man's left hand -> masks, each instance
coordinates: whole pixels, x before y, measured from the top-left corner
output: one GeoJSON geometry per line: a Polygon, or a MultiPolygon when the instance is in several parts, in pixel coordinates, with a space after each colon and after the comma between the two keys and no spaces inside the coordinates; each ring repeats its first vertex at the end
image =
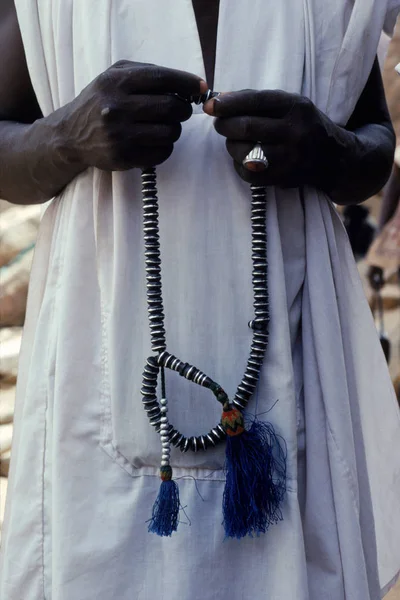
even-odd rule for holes
{"type": "Polygon", "coordinates": [[[224,94],[206,103],[204,109],[206,113],[216,117],[215,124],[216,131],[226,138],[227,149],[241,178],[247,182],[263,185],[276,185],[284,188],[301,186],[306,184],[329,190],[332,174],[331,169],[337,162],[346,137],[355,137],[352,133],[344,130],[335,124],[327,117],[308,99],[302,96],[278,90],[264,91],[244,90],[224,94]],[[263,172],[252,172],[242,166],[242,161],[252,149],[256,142],[260,142],[269,163],[267,170],[263,172]]]}

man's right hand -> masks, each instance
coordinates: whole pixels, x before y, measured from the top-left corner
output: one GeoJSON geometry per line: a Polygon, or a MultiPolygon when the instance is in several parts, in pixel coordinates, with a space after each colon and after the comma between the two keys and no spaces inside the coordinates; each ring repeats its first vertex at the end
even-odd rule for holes
{"type": "Polygon", "coordinates": [[[78,97],[65,107],[59,125],[59,132],[79,161],[87,167],[91,166],[108,171],[126,170],[135,167],[155,166],[165,161],[172,153],[174,144],[181,135],[181,124],[191,116],[192,110],[190,103],[184,99],[207,92],[207,84],[197,76],[186,72],[157,66],[150,64],[127,61],[119,61],[100,75],[80,93],[78,97]]]}
{"type": "Polygon", "coordinates": [[[181,131],[181,122],[189,118],[192,111],[190,104],[183,99],[207,92],[207,84],[196,75],[148,64],[120,61],[101,74],[72,101],[44,117],[34,92],[27,65],[14,0],[0,0],[0,57],[9,68],[0,70],[0,197],[14,203],[23,204],[42,203],[58,195],[77,176],[90,166],[110,171],[158,165],[168,158],[181,131]]]}

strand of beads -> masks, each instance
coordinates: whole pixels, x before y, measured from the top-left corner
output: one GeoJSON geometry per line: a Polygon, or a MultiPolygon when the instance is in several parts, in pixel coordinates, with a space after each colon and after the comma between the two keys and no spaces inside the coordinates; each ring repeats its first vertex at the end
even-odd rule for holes
{"type": "Polygon", "coordinates": [[[220,423],[206,434],[187,438],[176,429],[165,417],[162,401],[158,402],[157,397],[158,376],[161,370],[161,394],[166,404],[164,376],[164,369],[168,368],[176,372],[181,376],[211,390],[222,406],[228,401],[227,395],[219,385],[195,367],[183,362],[165,350],[157,358],[152,356],[147,359],[143,374],[143,381],[141,391],[143,404],[151,424],[163,435],[162,444],[167,441],[165,436],[168,435],[169,443],[178,448],[183,452],[204,450],[225,440],[226,434],[220,423]]]}
{"type": "Polygon", "coordinates": [[[253,337],[250,354],[243,378],[237,389],[233,403],[240,410],[245,409],[256,388],[260,375],[264,358],[268,345],[269,338],[268,329],[270,319],[269,310],[268,275],[267,248],[266,215],[267,203],[266,188],[262,186],[251,185],[252,199],[252,213],[251,217],[252,227],[252,260],[253,264],[252,279],[254,301],[253,302],[255,317],[248,325],[253,331],[253,337]]]}
{"type": "Polygon", "coordinates": [[[147,293],[148,315],[150,325],[151,345],[154,352],[159,353],[166,349],[166,338],[164,322],[164,311],[162,295],[161,268],[160,246],[159,239],[159,223],[158,202],[156,180],[156,172],[154,168],[150,168],[142,171],[142,184],[144,224],[145,262],[147,293]]]}
{"type": "Polygon", "coordinates": [[[160,434],[162,446],[162,452],[161,467],[169,466],[170,456],[170,444],[168,432],[169,426],[167,414],[168,410],[166,397],[160,400],[162,414],[161,419],[160,430],[160,434]]]}
{"type": "MultiPolygon", "coordinates": [[[[160,368],[170,369],[196,384],[206,387],[212,391],[222,405],[228,401],[226,394],[218,384],[195,367],[180,360],[166,351],[166,343],[162,294],[160,249],[158,215],[158,201],[155,169],[148,169],[143,172],[143,192],[147,294],[152,349],[158,353],[158,357],[149,357],[144,369],[142,391],[143,403],[151,424],[155,427],[157,431],[161,431],[162,405],[158,401],[156,392],[158,375],[160,368]]],[[[244,375],[238,387],[232,404],[240,410],[244,410],[256,389],[268,343],[269,303],[267,273],[266,188],[252,185],[251,189],[252,193],[252,255],[253,269],[252,274],[254,318],[248,325],[253,331],[251,349],[244,375]]],[[[163,430],[164,442],[168,441],[183,452],[205,450],[224,441],[226,437],[226,430],[220,422],[205,435],[186,437],[168,421],[163,421],[163,430]]]]}

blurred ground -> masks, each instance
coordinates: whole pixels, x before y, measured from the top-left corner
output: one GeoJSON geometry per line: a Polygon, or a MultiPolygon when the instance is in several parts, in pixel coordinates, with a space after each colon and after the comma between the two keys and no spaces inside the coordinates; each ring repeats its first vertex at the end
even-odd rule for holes
{"type": "Polygon", "coordinates": [[[387,595],[385,596],[385,600],[400,600],[400,581],[395,588],[387,595]]]}

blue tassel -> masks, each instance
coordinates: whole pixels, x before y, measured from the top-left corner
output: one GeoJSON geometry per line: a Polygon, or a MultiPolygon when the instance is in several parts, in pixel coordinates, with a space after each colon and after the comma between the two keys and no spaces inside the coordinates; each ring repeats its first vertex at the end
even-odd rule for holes
{"type": "Polygon", "coordinates": [[[178,529],[180,501],[178,485],[172,479],[172,468],[169,466],[163,466],[160,470],[162,481],[158,496],[153,506],[152,517],[147,530],[160,536],[169,536],[178,529]]]}
{"type": "Polygon", "coordinates": [[[229,406],[228,410],[224,409],[222,423],[227,434],[225,474],[226,482],[223,498],[223,521],[226,537],[231,537],[239,539],[247,535],[256,536],[266,532],[270,525],[283,519],[281,507],[286,490],[286,450],[281,438],[275,432],[271,424],[255,420],[248,431],[244,427],[243,417],[240,411],[229,406]]]}

